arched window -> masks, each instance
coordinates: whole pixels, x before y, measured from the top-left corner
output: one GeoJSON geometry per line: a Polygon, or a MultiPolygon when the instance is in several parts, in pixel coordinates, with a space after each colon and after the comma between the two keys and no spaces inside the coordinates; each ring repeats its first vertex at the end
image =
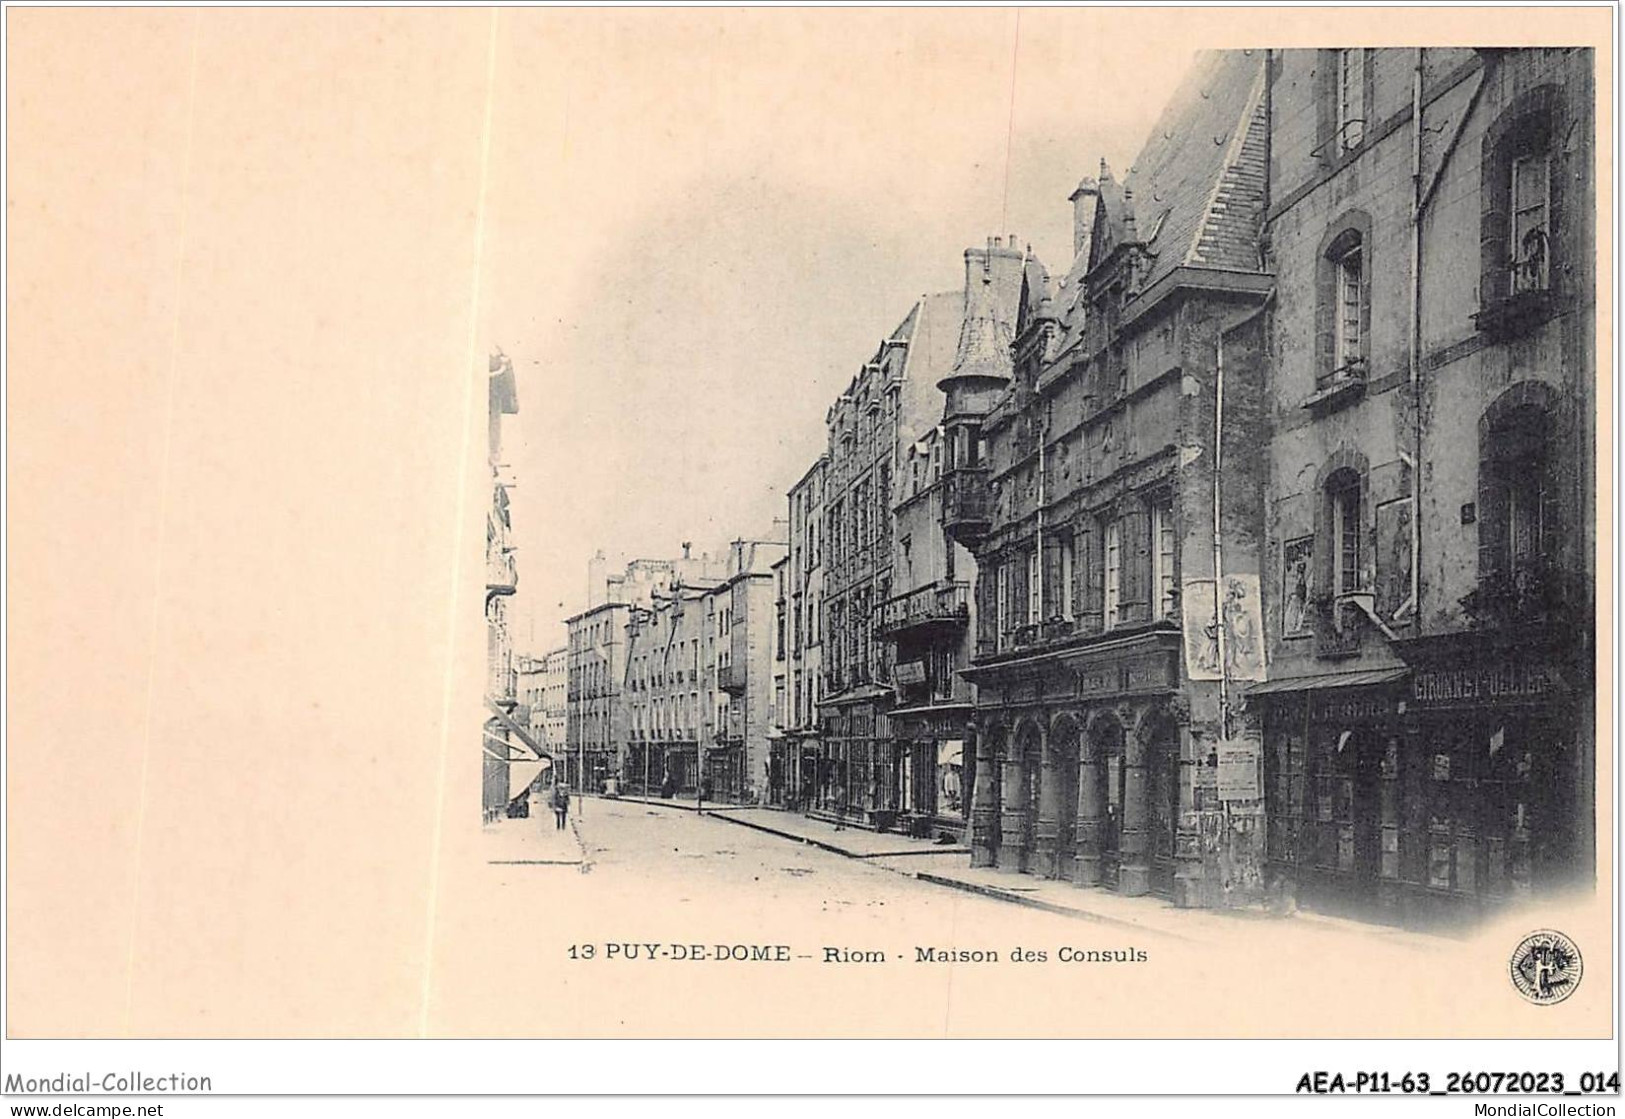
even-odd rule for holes
{"type": "Polygon", "coordinates": [[[1552,309],[1548,301],[1560,272],[1554,269],[1554,257],[1558,257],[1564,198],[1561,152],[1554,147],[1553,138],[1563,133],[1563,102],[1558,86],[1548,85],[1534,88],[1513,101],[1486,131],[1481,148],[1480,310],[1475,318],[1478,326],[1495,338],[1515,336],[1545,320],[1552,309]]]}
{"type": "Polygon", "coordinates": [[[1557,491],[1552,469],[1555,390],[1537,382],[1523,382],[1504,393],[1486,412],[1480,427],[1479,536],[1479,579],[1530,579],[1542,575],[1557,544],[1557,491]]]}
{"type": "Polygon", "coordinates": [[[1334,472],[1325,484],[1331,567],[1331,587],[1334,594],[1354,593],[1362,589],[1362,557],[1361,540],[1363,524],[1360,477],[1353,469],[1343,468],[1334,472]]]}
{"type": "Polygon", "coordinates": [[[1371,222],[1368,215],[1353,210],[1331,223],[1323,237],[1316,266],[1316,317],[1317,337],[1315,374],[1317,390],[1325,390],[1341,383],[1364,381],[1370,356],[1371,222]]]}

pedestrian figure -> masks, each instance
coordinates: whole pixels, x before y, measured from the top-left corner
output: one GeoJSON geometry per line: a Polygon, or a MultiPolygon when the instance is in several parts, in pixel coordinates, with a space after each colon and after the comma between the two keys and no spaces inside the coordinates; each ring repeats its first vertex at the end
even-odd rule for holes
{"type": "Polygon", "coordinates": [[[836,809],[837,817],[834,830],[840,831],[844,826],[848,800],[846,787],[844,781],[837,785],[836,792],[836,809]]]}
{"type": "Polygon", "coordinates": [[[556,822],[556,830],[561,830],[565,828],[569,808],[570,796],[568,788],[561,783],[555,786],[553,797],[553,806],[556,822]]]}

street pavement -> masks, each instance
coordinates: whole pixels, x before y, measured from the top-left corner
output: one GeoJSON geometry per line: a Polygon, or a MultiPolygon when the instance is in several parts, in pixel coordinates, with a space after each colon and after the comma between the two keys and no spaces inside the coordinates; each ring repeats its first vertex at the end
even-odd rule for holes
{"type": "Polygon", "coordinates": [[[573,802],[571,831],[555,833],[552,818],[503,821],[484,830],[478,872],[464,865],[445,886],[444,920],[482,931],[493,947],[487,958],[446,957],[436,973],[435,1030],[447,1036],[617,1037],[710,1036],[1159,1036],[1176,1020],[1180,1036],[1270,1036],[1288,1002],[1299,1026],[1326,1037],[1391,1035],[1387,1001],[1372,996],[1398,982],[1441,1007],[1461,1036],[1471,1036],[1478,1003],[1504,996],[1505,950],[1494,940],[1488,950],[1353,922],[1179,910],[1165,903],[969,867],[969,855],[898,836],[877,836],[767,809],[707,809],[587,797],[573,802]],[[752,949],[783,961],[721,962],[721,949],[752,949]],[[968,1008],[1009,1007],[996,1029],[968,1008]],[[997,962],[953,957],[953,952],[997,955],[997,962]]]}

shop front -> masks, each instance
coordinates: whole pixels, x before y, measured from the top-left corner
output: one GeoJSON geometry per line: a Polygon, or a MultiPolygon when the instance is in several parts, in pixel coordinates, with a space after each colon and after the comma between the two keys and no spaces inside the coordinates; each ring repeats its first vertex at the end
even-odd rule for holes
{"type": "Polygon", "coordinates": [[[890,800],[898,810],[897,828],[922,837],[946,835],[957,841],[963,840],[968,823],[973,771],[966,771],[966,746],[971,706],[967,703],[899,709],[891,712],[892,752],[890,800]]]}
{"type": "Polygon", "coordinates": [[[1248,699],[1264,706],[1269,870],[1307,908],[1418,928],[1459,926],[1522,897],[1570,882],[1582,866],[1576,829],[1586,750],[1576,735],[1575,696],[1557,662],[1537,649],[1493,648],[1469,636],[1410,642],[1405,648],[1410,667],[1264,683],[1248,699]]]}
{"type": "MultiPolygon", "coordinates": [[[[827,705],[818,766],[817,788],[812,813],[860,825],[885,830],[895,827],[899,811],[896,796],[896,768],[890,724],[890,713],[883,700],[868,695],[827,705]]],[[[873,689],[879,695],[890,694],[884,689],[873,689]]]]}

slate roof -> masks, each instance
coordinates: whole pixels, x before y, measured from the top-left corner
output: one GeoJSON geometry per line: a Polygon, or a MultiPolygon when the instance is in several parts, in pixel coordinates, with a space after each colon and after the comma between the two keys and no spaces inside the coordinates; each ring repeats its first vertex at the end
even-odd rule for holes
{"type": "Polygon", "coordinates": [[[987,377],[997,379],[1009,379],[1013,372],[1011,352],[1015,301],[1009,291],[1001,292],[992,271],[985,269],[972,269],[966,281],[963,316],[957,349],[952,368],[952,377],[987,377]]]}
{"type": "Polygon", "coordinates": [[[1258,271],[1257,237],[1263,209],[1267,151],[1267,128],[1263,102],[1265,51],[1202,51],[1162,114],[1120,188],[1103,172],[1095,241],[1104,233],[1106,245],[1096,244],[1092,263],[1098,263],[1120,241],[1141,239],[1154,258],[1140,288],[1148,288],[1176,268],[1187,265],[1258,271]]]}

